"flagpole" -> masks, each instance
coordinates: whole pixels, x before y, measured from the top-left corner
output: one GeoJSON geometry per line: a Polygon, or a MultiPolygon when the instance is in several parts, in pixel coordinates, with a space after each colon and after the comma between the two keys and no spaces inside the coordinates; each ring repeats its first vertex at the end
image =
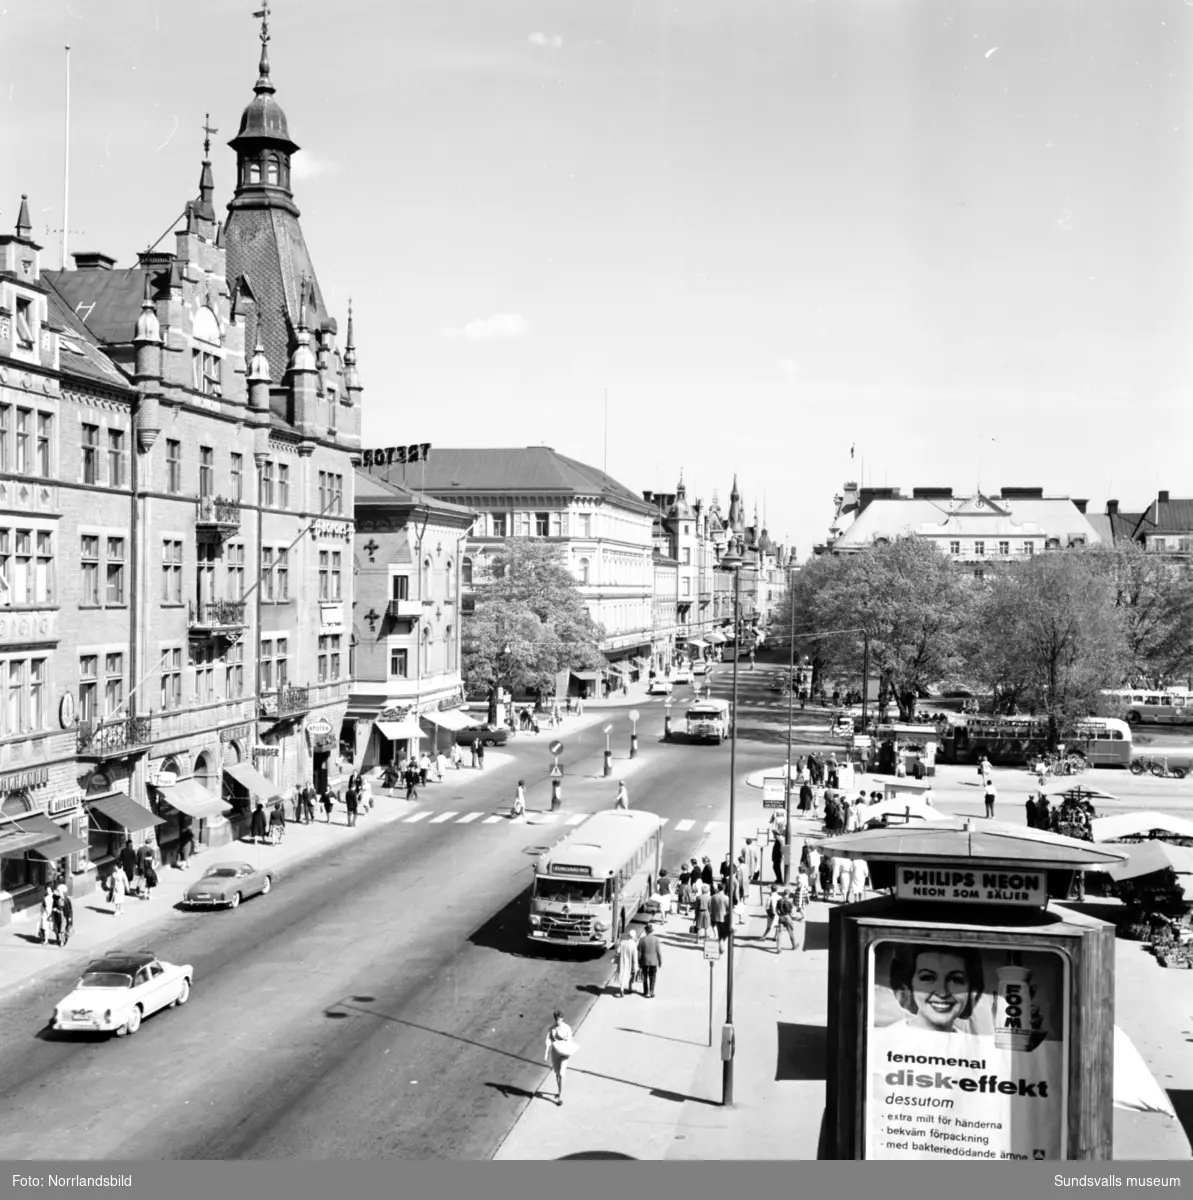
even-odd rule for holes
{"type": "Polygon", "coordinates": [[[63,205],[63,224],[61,242],[61,270],[67,270],[67,259],[69,220],[68,208],[69,196],[70,113],[70,45],[65,45],[65,125],[64,148],[63,205]]]}

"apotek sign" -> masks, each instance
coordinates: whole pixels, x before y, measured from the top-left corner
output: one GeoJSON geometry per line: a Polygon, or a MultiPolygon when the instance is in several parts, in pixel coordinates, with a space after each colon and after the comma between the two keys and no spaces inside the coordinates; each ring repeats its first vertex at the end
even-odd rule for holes
{"type": "Polygon", "coordinates": [[[899,899],[1044,907],[1047,903],[1047,879],[1044,871],[1019,871],[996,868],[969,869],[912,865],[899,865],[896,876],[896,895],[899,899]]]}

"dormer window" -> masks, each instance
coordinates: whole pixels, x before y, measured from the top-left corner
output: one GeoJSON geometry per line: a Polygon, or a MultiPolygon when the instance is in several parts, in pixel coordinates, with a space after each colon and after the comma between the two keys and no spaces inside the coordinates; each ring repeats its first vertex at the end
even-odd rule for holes
{"type": "Polygon", "coordinates": [[[250,185],[259,185],[261,182],[261,168],[259,163],[249,163],[247,169],[247,183],[250,185]]]}
{"type": "Polygon", "coordinates": [[[278,161],[276,156],[270,155],[266,162],[265,171],[265,182],[270,185],[277,185],[279,182],[279,170],[278,161]]]}
{"type": "Polygon", "coordinates": [[[32,346],[34,340],[33,335],[33,307],[32,300],[18,297],[16,301],[16,313],[15,322],[17,338],[26,347],[32,346]]]}
{"type": "Polygon", "coordinates": [[[203,306],[196,313],[192,330],[192,337],[197,344],[192,347],[192,384],[195,390],[207,395],[218,396],[222,394],[222,356],[220,352],[222,340],[218,319],[209,307],[203,306]]]}

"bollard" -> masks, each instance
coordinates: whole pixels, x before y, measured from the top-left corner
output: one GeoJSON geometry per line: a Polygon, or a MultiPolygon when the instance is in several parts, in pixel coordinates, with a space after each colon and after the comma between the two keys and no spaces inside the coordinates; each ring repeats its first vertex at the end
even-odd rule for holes
{"type": "Polygon", "coordinates": [[[551,811],[558,811],[561,806],[561,781],[557,778],[552,780],[551,811]]]}
{"type": "Polygon", "coordinates": [[[630,742],[630,758],[633,759],[637,757],[638,753],[638,735],[632,732],[630,742]]]}
{"type": "Polygon", "coordinates": [[[664,739],[669,739],[672,735],[671,715],[669,713],[665,715],[664,728],[664,739]]]}
{"type": "Polygon", "coordinates": [[[610,749],[606,749],[604,752],[604,764],[603,773],[604,777],[609,777],[612,773],[612,754],[610,749]]]}

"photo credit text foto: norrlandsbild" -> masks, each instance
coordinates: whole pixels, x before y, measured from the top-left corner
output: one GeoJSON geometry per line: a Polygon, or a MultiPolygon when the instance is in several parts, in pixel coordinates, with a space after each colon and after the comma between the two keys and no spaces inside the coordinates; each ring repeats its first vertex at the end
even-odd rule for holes
{"type": "Polygon", "coordinates": [[[12,1188],[85,1188],[89,1187],[108,1188],[132,1188],[132,1174],[114,1175],[66,1175],[48,1174],[44,1176],[12,1174],[12,1188]]]}

